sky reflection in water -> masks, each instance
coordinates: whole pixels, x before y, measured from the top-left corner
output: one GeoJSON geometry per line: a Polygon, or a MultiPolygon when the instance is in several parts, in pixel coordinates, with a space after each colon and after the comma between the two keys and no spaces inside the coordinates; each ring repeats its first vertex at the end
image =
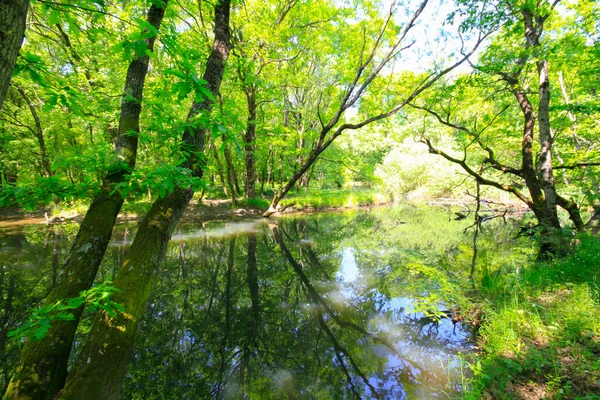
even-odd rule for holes
{"type": "MultiPolygon", "coordinates": [[[[180,224],[170,244],[166,260],[158,276],[139,336],[135,355],[121,398],[354,398],[444,398],[442,391],[458,390],[458,352],[468,352],[471,346],[468,329],[446,318],[435,324],[414,310],[412,278],[404,272],[405,263],[417,256],[429,265],[462,239],[458,223],[440,224],[439,210],[400,209],[289,218],[195,225],[180,224]]],[[[51,283],[48,272],[63,262],[75,228],[53,227],[50,235],[46,226],[28,227],[17,237],[3,233],[0,259],[18,279],[22,304],[34,304],[51,283]],[[35,261],[39,269],[26,268],[35,261]]],[[[118,226],[103,263],[99,279],[116,272],[134,236],[135,226],[118,226]]],[[[7,368],[14,363],[18,350],[12,349],[7,368]]],[[[84,318],[83,332],[90,318],[84,318]]],[[[22,312],[13,318],[25,318],[22,312]]]]}

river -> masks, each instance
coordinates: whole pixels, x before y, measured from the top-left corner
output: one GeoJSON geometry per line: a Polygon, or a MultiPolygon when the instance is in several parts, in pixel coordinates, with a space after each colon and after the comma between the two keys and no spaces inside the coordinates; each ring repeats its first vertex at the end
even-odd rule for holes
{"type": "MultiPolygon", "coordinates": [[[[460,390],[466,373],[460,359],[474,349],[470,327],[459,318],[457,294],[450,283],[468,273],[472,231],[463,232],[472,220],[455,221],[449,208],[405,205],[340,213],[328,213],[233,222],[181,223],[177,228],[160,271],[138,337],[136,352],[120,397],[124,399],[276,398],[362,398],[415,399],[444,398],[460,390]]],[[[0,231],[0,252],[3,330],[1,340],[1,383],[3,388],[18,358],[19,345],[5,335],[26,319],[28,310],[37,305],[53,284],[77,229],[77,224],[43,225],[10,226],[0,231]]],[[[135,222],[117,225],[96,281],[100,282],[117,272],[134,236],[135,222]]],[[[72,356],[76,353],[91,322],[88,314],[81,322],[72,356]]],[[[487,241],[497,239],[499,229],[487,229],[487,241]]]]}

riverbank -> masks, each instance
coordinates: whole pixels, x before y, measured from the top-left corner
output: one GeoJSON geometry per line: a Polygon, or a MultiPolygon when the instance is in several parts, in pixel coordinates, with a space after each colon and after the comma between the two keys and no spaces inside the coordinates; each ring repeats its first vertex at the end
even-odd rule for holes
{"type": "Polygon", "coordinates": [[[572,254],[563,259],[551,262],[526,265],[512,265],[494,260],[479,266],[481,272],[476,283],[477,294],[469,298],[470,306],[480,310],[482,320],[477,338],[480,353],[467,363],[471,374],[464,397],[468,399],[598,399],[600,394],[600,291],[600,243],[596,237],[582,237],[572,254]]]}
{"type": "MultiPolygon", "coordinates": [[[[390,199],[379,193],[368,191],[332,190],[312,193],[308,195],[304,193],[285,199],[281,202],[278,214],[303,213],[321,211],[332,211],[353,209],[390,204],[390,199]]],[[[257,198],[258,199],[239,199],[234,206],[231,199],[211,199],[193,200],[185,212],[182,221],[200,221],[205,222],[234,220],[243,218],[260,216],[269,206],[269,200],[257,198]]],[[[17,208],[0,209],[0,228],[4,227],[30,224],[47,223],[80,222],[84,217],[87,210],[87,204],[77,204],[53,208],[48,207],[30,213],[17,208]]],[[[121,212],[118,217],[117,222],[135,221],[142,218],[152,205],[151,201],[137,201],[124,204],[121,212]]]]}
{"type": "MultiPolygon", "coordinates": [[[[387,195],[373,190],[337,189],[292,193],[281,201],[276,215],[348,210],[389,205],[396,202],[387,195]]],[[[205,222],[235,220],[243,218],[260,216],[269,206],[269,198],[239,199],[234,206],[231,199],[205,198],[201,200],[194,199],[184,213],[183,221],[200,221],[205,222]]],[[[29,212],[15,207],[0,209],[0,228],[30,224],[47,223],[80,222],[84,217],[88,207],[87,202],[76,202],[69,204],[61,204],[29,212]]],[[[465,214],[471,213],[470,208],[474,208],[473,199],[469,197],[459,198],[434,198],[406,197],[403,202],[448,207],[463,207],[465,214]]],[[[125,202],[117,220],[118,223],[140,220],[151,207],[151,199],[125,202]]],[[[482,211],[491,211],[495,208],[521,213],[525,211],[521,203],[502,201],[486,201],[486,207],[482,211]]]]}
{"type": "MultiPolygon", "coordinates": [[[[597,317],[600,313],[600,243],[595,237],[582,237],[569,256],[561,260],[545,263],[538,263],[522,258],[487,258],[483,250],[478,257],[475,276],[475,290],[463,279],[448,281],[455,291],[462,291],[460,307],[464,320],[478,326],[476,341],[479,352],[464,359],[463,396],[468,399],[498,399],[595,398],[600,390],[600,323],[597,317]]],[[[261,216],[267,200],[240,201],[234,208],[229,200],[210,199],[191,204],[184,216],[184,221],[227,221],[261,216]]],[[[315,196],[289,199],[282,203],[283,214],[352,209],[387,204],[387,199],[376,202],[377,197],[349,198],[339,193],[326,199],[315,196]]],[[[18,224],[45,223],[44,210],[33,214],[3,213],[0,224],[18,224]]],[[[120,221],[134,221],[140,218],[151,204],[138,202],[127,206],[119,217],[120,221]]],[[[59,215],[56,222],[77,221],[83,218],[83,212],[75,213],[59,215]]],[[[438,206],[464,207],[470,203],[452,201],[436,201],[438,206]]],[[[454,257],[451,262],[464,268],[469,268],[454,257]]],[[[469,249],[463,249],[464,255],[469,255],[469,249]]],[[[531,247],[536,246],[532,238],[531,247]]]]}

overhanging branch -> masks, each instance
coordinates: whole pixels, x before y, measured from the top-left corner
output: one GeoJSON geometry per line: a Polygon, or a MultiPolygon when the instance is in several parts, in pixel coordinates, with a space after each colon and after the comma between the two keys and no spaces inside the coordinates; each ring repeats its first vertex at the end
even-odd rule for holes
{"type": "Polygon", "coordinates": [[[518,198],[532,208],[532,201],[512,185],[501,184],[501,183],[487,179],[478,173],[469,166],[464,159],[460,159],[453,157],[446,153],[434,147],[428,138],[423,138],[419,141],[427,145],[430,153],[439,155],[449,161],[462,167],[464,171],[476,180],[479,184],[494,187],[500,190],[514,194],[518,198]]]}

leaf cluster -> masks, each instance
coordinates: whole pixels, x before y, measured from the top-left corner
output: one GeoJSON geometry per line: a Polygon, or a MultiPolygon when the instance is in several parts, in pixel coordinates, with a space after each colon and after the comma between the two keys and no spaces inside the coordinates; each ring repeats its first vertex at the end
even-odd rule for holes
{"type": "Polygon", "coordinates": [[[120,313],[125,313],[125,308],[121,305],[111,300],[111,296],[115,293],[122,293],[122,290],[114,286],[112,281],[112,277],[108,276],[105,281],[87,290],[81,291],[78,297],[62,300],[52,304],[46,304],[32,310],[28,319],[17,328],[9,332],[7,336],[20,343],[27,339],[41,341],[47,334],[53,323],[60,321],[70,321],[76,319],[72,311],[86,305],[91,313],[101,309],[110,318],[115,318],[120,313]]]}

